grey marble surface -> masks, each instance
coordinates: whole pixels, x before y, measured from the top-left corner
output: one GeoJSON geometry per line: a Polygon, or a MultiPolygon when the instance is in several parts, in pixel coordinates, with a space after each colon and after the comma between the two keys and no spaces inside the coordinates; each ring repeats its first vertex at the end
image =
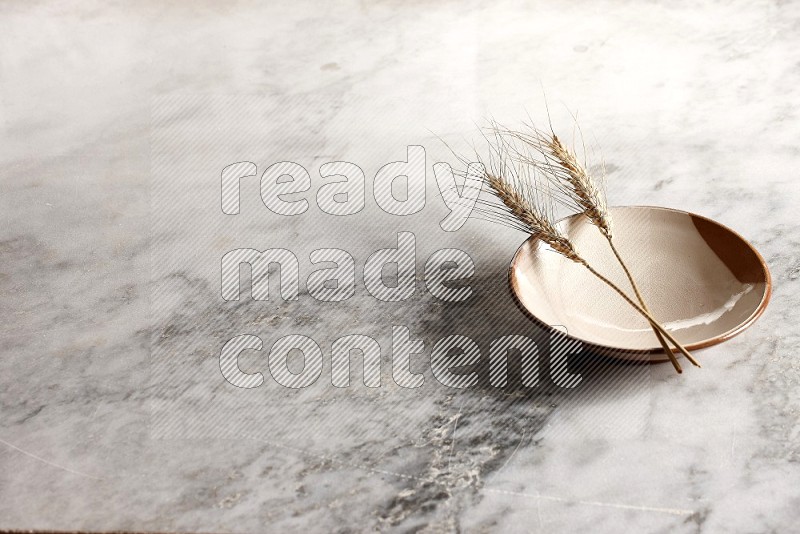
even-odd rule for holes
{"type": "MultiPolygon", "coordinates": [[[[0,230],[0,528],[253,532],[276,531],[394,531],[620,532],[789,532],[800,520],[798,315],[800,259],[797,222],[800,59],[800,8],[783,2],[634,3],[620,2],[463,3],[445,2],[259,5],[255,3],[130,4],[11,2],[0,5],[0,196],[3,223],[0,230]],[[544,377],[535,388],[481,386],[458,391],[437,385],[427,368],[422,389],[403,389],[389,378],[391,326],[404,325],[430,348],[449,333],[471,336],[485,352],[491,339],[506,333],[540,334],[516,309],[505,288],[505,268],[522,235],[473,220],[451,234],[438,228],[446,210],[436,192],[431,163],[452,159],[435,135],[458,144],[474,136],[474,122],[490,114],[504,120],[542,112],[542,87],[555,109],[578,110],[581,124],[603,150],[611,204],[663,205],[701,213],[737,230],[760,249],[771,269],[775,292],[766,314],[743,335],[698,353],[705,366],[677,376],[668,365],[634,366],[593,359],[569,363],[584,379],[577,389],[557,388],[544,377]],[[319,164],[343,159],[360,165],[369,181],[383,164],[405,158],[406,145],[427,149],[428,191],[426,208],[413,216],[397,218],[381,213],[368,193],[364,212],[339,219],[324,215],[312,200],[308,213],[292,218],[271,216],[258,202],[255,181],[243,188],[243,217],[233,224],[219,214],[219,171],[230,162],[252,160],[261,172],[272,162],[292,159],[308,169],[317,188],[319,164]],[[253,391],[233,388],[220,377],[218,357],[223,341],[239,333],[259,335],[267,347],[282,334],[305,334],[318,341],[328,359],[331,341],[347,332],[373,336],[380,344],[386,364],[381,388],[332,388],[328,360],[318,385],[291,391],[270,381],[253,391]],[[219,297],[219,256],[231,246],[286,247],[299,256],[302,282],[310,271],[308,252],[321,247],[344,248],[357,260],[356,296],[346,302],[324,306],[302,291],[298,301],[223,303],[219,297]],[[365,292],[360,269],[370,252],[395,244],[398,230],[416,233],[418,267],[437,248],[460,247],[475,259],[474,296],[462,305],[441,304],[426,292],[419,272],[416,294],[403,305],[381,303],[365,292]]],[[[250,354],[241,365],[264,371],[264,360],[250,354]]]]}

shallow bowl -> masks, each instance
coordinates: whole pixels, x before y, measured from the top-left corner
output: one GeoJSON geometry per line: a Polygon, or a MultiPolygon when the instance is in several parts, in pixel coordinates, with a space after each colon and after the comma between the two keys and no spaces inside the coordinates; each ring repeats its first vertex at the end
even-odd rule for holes
{"type": "MultiPolygon", "coordinates": [[[[615,245],[632,273],[652,314],[690,351],[726,341],[746,329],[764,312],[771,294],[771,278],[767,265],[756,249],[734,231],[705,217],[669,208],[635,206],[610,208],[615,245]]],[[[536,322],[567,334],[597,353],[624,359],[666,361],[667,357],[645,319],[610,288],[581,265],[567,260],[539,241],[531,238],[519,247],[509,267],[509,281],[512,293],[523,311],[536,322]]],[[[574,243],[579,253],[597,270],[633,297],[634,293],[606,240],[586,217],[575,215],[559,222],[558,226],[574,243]]]]}

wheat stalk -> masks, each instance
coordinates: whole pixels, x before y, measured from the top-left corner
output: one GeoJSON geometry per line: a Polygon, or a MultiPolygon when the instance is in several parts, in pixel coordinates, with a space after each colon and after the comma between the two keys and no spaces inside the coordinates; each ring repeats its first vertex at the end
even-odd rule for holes
{"type": "MultiPolygon", "coordinates": [[[[544,242],[555,251],[571,261],[578,263],[611,288],[639,313],[648,320],[654,330],[667,339],[691,359],[691,354],[661,325],[656,320],[646,308],[636,303],[621,289],[615,284],[596,270],[579,254],[574,245],[555,225],[550,218],[549,214],[533,203],[529,201],[524,191],[516,184],[498,175],[487,172],[484,175],[484,181],[489,187],[489,192],[501,201],[507,213],[523,224],[524,229],[528,230],[532,236],[544,242]]],[[[678,372],[682,372],[680,365],[674,362],[675,367],[678,372]]],[[[673,360],[674,356],[671,350],[667,349],[673,360]]]]}
{"type": "MultiPolygon", "coordinates": [[[[614,244],[611,221],[602,187],[598,183],[580,162],[575,154],[552,131],[549,135],[532,126],[529,133],[516,132],[500,127],[495,123],[493,127],[498,135],[509,135],[537,151],[541,158],[530,157],[527,153],[515,151],[518,159],[543,171],[579,212],[586,216],[605,238],[628,279],[643,310],[650,313],[635,279],[614,244]]],[[[682,372],[681,367],[667,343],[662,333],[663,327],[650,321],[655,335],[677,372],[682,372]]],[[[676,347],[693,364],[700,367],[699,363],[692,356],[682,345],[676,343],[676,347]]]]}

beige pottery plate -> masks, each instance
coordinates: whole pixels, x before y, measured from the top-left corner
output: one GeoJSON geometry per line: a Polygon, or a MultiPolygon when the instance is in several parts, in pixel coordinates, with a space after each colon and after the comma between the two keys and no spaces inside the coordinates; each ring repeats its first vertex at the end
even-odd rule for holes
{"type": "MultiPolygon", "coordinates": [[[[610,208],[615,244],[632,273],[652,313],[689,350],[711,346],[733,337],[751,325],[766,308],[771,292],[771,278],[767,265],[755,248],[735,232],[707,218],[674,209],[636,206],[610,208]]],[[[666,356],[647,322],[617,294],[583,267],[564,258],[537,240],[529,239],[517,250],[509,269],[509,285],[521,309],[537,322],[559,330],[584,343],[586,350],[624,359],[666,361],[666,356]]],[[[632,289],[606,241],[585,216],[573,216],[558,222],[559,226],[575,245],[579,253],[596,269],[633,296],[632,289]]]]}

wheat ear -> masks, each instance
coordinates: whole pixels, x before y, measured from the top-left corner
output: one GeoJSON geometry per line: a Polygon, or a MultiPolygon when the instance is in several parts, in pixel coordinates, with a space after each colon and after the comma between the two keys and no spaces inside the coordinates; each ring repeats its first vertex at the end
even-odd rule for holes
{"type": "Polygon", "coordinates": [[[486,182],[489,186],[491,191],[505,206],[511,215],[523,223],[528,232],[544,242],[554,250],[572,261],[579,263],[585,263],[583,259],[579,256],[572,243],[562,234],[557,229],[546,214],[532,204],[516,187],[505,180],[490,173],[486,173],[486,182]]]}

